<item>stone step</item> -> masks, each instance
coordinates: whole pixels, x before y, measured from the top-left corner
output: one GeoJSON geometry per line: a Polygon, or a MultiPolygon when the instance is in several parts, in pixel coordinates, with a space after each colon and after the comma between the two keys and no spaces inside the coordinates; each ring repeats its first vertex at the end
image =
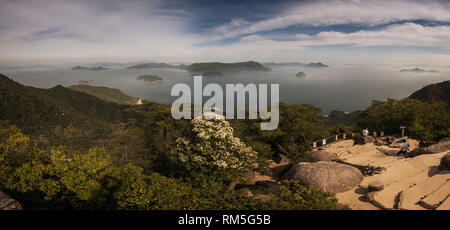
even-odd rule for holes
{"type": "Polygon", "coordinates": [[[449,197],[450,193],[450,180],[447,181],[447,182],[435,191],[427,196],[423,199],[420,201],[420,205],[421,205],[429,209],[434,209],[438,207],[449,197]]]}
{"type": "Polygon", "coordinates": [[[427,209],[424,207],[418,204],[423,198],[432,193],[436,191],[446,184],[448,179],[448,175],[442,174],[437,174],[419,183],[414,186],[407,189],[402,192],[403,198],[402,202],[399,202],[398,209],[416,210],[427,209]]]}

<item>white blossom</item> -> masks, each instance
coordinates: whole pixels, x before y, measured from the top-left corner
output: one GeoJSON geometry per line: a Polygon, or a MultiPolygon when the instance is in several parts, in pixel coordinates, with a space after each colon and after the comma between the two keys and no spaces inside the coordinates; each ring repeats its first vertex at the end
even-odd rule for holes
{"type": "Polygon", "coordinates": [[[200,166],[213,167],[219,169],[232,169],[241,172],[245,172],[251,168],[257,167],[257,153],[238,138],[233,135],[233,129],[227,121],[220,115],[216,115],[205,113],[204,116],[193,119],[191,123],[193,127],[192,130],[194,133],[192,139],[183,138],[179,138],[175,147],[172,151],[176,154],[179,160],[186,164],[192,164],[200,166]]]}

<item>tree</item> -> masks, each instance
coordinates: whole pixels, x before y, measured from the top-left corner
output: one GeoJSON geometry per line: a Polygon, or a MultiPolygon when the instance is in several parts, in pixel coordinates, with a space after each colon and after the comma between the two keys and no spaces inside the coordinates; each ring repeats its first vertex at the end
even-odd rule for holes
{"type": "Polygon", "coordinates": [[[407,126],[407,135],[425,142],[437,141],[441,138],[446,137],[450,135],[450,120],[448,116],[449,112],[449,106],[442,103],[435,103],[429,104],[413,99],[409,99],[398,101],[393,99],[389,99],[386,101],[380,101],[374,100],[369,108],[366,109],[362,114],[363,120],[358,124],[359,129],[368,128],[372,130],[376,130],[383,131],[388,134],[396,134],[400,133],[399,126],[407,126]]]}
{"type": "MultiPolygon", "coordinates": [[[[257,167],[257,153],[238,138],[234,136],[233,129],[223,116],[217,115],[213,115],[213,119],[208,120],[203,117],[193,119],[191,122],[193,135],[190,137],[185,137],[177,139],[176,144],[172,151],[177,157],[186,170],[194,180],[201,178],[206,179],[208,184],[216,181],[224,183],[228,183],[242,177],[249,169],[257,167]]],[[[210,115],[208,112],[203,115],[210,115]]]]}
{"type": "Polygon", "coordinates": [[[67,207],[82,209],[191,209],[196,207],[196,192],[189,185],[178,179],[164,177],[156,173],[145,174],[143,169],[131,163],[127,162],[116,165],[111,159],[110,155],[100,148],[93,148],[81,153],[75,152],[69,154],[53,148],[50,152],[45,152],[32,146],[29,138],[14,126],[9,126],[0,121],[0,187],[5,188],[13,192],[23,193],[34,193],[42,196],[48,204],[53,202],[62,203],[67,207]]]}

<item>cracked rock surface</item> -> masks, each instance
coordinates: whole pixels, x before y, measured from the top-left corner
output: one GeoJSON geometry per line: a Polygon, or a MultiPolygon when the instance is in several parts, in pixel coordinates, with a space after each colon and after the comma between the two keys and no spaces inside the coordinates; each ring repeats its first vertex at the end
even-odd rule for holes
{"type": "MultiPolygon", "coordinates": [[[[370,165],[371,171],[377,172],[365,175],[359,186],[351,190],[337,193],[336,195],[340,203],[351,209],[362,209],[366,210],[381,209],[433,210],[450,210],[450,170],[440,167],[441,159],[448,153],[447,145],[442,144],[448,140],[443,141],[440,145],[439,152],[407,158],[385,153],[398,152],[399,148],[394,148],[387,146],[377,146],[373,143],[369,143],[362,145],[353,145],[353,140],[346,140],[335,143],[326,146],[325,151],[336,154],[343,162],[364,167],[370,165]],[[383,184],[384,188],[380,191],[370,191],[369,196],[369,184],[377,181],[383,184]]],[[[418,146],[418,141],[411,139],[407,140],[413,146],[412,150],[418,146]]]]}
{"type": "Polygon", "coordinates": [[[0,191],[0,210],[22,210],[22,207],[19,202],[12,198],[4,192],[0,191]]]}

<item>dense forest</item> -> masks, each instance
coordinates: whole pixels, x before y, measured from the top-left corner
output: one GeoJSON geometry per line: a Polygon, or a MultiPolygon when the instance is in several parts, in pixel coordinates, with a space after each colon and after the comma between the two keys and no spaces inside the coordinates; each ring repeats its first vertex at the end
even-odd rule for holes
{"type": "Polygon", "coordinates": [[[286,155],[292,164],[308,160],[308,154],[314,141],[333,134],[358,132],[363,127],[395,134],[401,124],[407,126],[408,134],[426,143],[432,143],[443,137],[450,136],[449,108],[447,102],[423,102],[415,99],[376,101],[366,110],[352,114],[352,119],[343,118],[344,113],[324,119],[319,108],[306,104],[298,105],[280,104],[280,127],[273,131],[263,131],[259,129],[260,120],[174,120],[171,115],[170,105],[147,102],[141,105],[125,105],[106,100],[113,97],[92,96],[86,92],[58,86],[46,90],[24,86],[0,74],[0,189],[7,192],[21,203],[25,209],[238,209],[340,209],[334,194],[304,186],[295,181],[282,181],[279,185],[261,188],[261,193],[272,195],[273,199],[256,199],[244,196],[231,186],[244,180],[249,170],[264,171],[267,167],[268,161],[276,159],[281,154],[286,155]]]}

